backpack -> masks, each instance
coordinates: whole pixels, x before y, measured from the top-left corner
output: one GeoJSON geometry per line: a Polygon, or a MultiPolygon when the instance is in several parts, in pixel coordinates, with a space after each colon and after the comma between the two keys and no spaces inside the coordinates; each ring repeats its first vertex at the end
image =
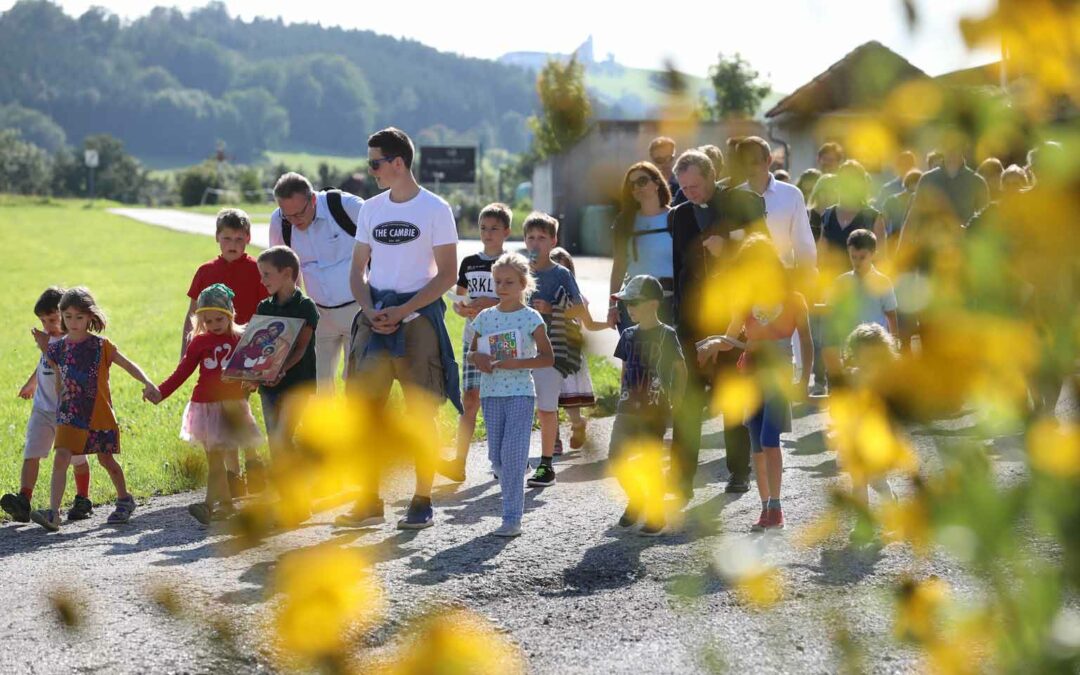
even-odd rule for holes
{"type": "MultiPolygon", "coordinates": [[[[342,201],[342,191],[337,189],[330,189],[325,191],[327,205],[335,221],[342,230],[354,238],[356,234],[356,225],[345,210],[342,201]]],[[[285,245],[291,247],[291,239],[292,225],[282,214],[281,226],[282,236],[285,245]]]]}

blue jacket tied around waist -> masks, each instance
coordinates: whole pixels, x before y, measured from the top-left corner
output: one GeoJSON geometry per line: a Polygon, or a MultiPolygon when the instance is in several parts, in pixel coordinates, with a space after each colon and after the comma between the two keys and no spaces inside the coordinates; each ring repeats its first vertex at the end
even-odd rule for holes
{"type": "MultiPolygon", "coordinates": [[[[421,318],[431,322],[438,339],[441,365],[443,369],[443,395],[452,402],[459,413],[463,413],[463,407],[461,402],[458,366],[455,360],[453,348],[446,326],[444,317],[446,309],[444,301],[440,298],[417,311],[421,318]]],[[[372,333],[361,357],[366,357],[371,353],[379,351],[387,351],[394,357],[406,357],[403,324],[392,334],[372,333]]],[[[371,288],[372,301],[376,307],[388,307],[399,306],[409,301],[416,293],[398,293],[394,291],[383,291],[371,288]]],[[[357,315],[357,321],[361,320],[361,316],[357,315]]]]}

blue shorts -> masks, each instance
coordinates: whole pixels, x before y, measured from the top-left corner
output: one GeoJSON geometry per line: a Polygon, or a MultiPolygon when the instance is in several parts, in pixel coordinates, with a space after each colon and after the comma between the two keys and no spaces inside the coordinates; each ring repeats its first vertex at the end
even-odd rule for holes
{"type": "Polygon", "coordinates": [[[750,439],[753,453],[762,453],[764,448],[780,448],[780,434],[791,429],[791,412],[789,403],[783,396],[773,395],[768,396],[760,408],[746,420],[745,425],[749,431],[750,439]]]}

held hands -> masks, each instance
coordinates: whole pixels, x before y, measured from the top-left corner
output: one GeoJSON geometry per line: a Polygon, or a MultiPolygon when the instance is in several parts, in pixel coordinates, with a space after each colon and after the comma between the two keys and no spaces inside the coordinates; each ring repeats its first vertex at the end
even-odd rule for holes
{"type": "Polygon", "coordinates": [[[157,386],[149,382],[145,384],[142,395],[144,400],[148,401],[155,405],[159,404],[163,398],[161,393],[157,386]]]}
{"type": "Polygon", "coordinates": [[[711,235],[703,240],[702,243],[708,252],[712,255],[717,257],[723,254],[725,244],[725,240],[721,237],[717,235],[711,235]]]}
{"type": "Polygon", "coordinates": [[[36,381],[30,381],[23,385],[20,389],[18,393],[19,398],[26,400],[31,399],[36,391],[36,381]]]}
{"type": "Polygon", "coordinates": [[[608,327],[613,328],[617,328],[619,316],[618,306],[610,306],[607,316],[607,323],[608,327]]]}
{"type": "Polygon", "coordinates": [[[31,327],[31,333],[36,343],[41,351],[44,352],[47,350],[49,342],[49,337],[47,333],[35,327],[31,327]]]}
{"type": "Polygon", "coordinates": [[[729,351],[733,348],[733,344],[719,338],[710,338],[701,343],[697,349],[697,360],[699,365],[703,366],[710,362],[715,362],[720,352],[729,351]]]}
{"type": "Polygon", "coordinates": [[[374,332],[382,334],[392,334],[399,328],[401,323],[409,313],[401,306],[394,306],[374,311],[370,318],[374,332]]]}

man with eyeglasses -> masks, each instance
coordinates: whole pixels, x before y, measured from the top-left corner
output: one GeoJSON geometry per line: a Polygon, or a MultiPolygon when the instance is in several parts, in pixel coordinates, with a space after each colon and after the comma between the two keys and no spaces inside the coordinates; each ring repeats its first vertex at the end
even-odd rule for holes
{"type": "Polygon", "coordinates": [[[349,278],[353,249],[353,234],[364,200],[351,194],[335,191],[315,191],[307,177],[290,171],[280,177],[274,187],[274,195],[279,207],[270,215],[269,242],[271,246],[285,245],[291,248],[300,259],[302,280],[307,294],[317,305],[319,320],[315,335],[317,386],[320,393],[334,391],[334,374],[347,351],[351,340],[351,325],[359,308],[351,294],[349,278]]]}
{"type": "MultiPolygon", "coordinates": [[[[368,170],[384,191],[365,202],[358,223],[350,278],[352,293],[362,309],[355,323],[350,358],[350,388],[377,402],[385,402],[395,379],[402,385],[408,417],[429,438],[438,438],[432,401],[440,403],[448,399],[462,412],[457,366],[445,321],[445,305],[441,297],[457,282],[457,226],[450,207],[443,199],[418,185],[411,172],[414,153],[412,141],[402,130],[391,127],[372,134],[368,140],[368,170]]],[[[420,448],[410,448],[416,452],[416,488],[405,517],[398,522],[398,529],[421,529],[433,525],[431,494],[436,458],[420,448]]],[[[338,518],[338,524],[365,528],[383,522],[385,508],[379,495],[380,469],[376,461],[367,469],[363,495],[351,512],[338,518]]]]}
{"type": "MultiPolygon", "coordinates": [[[[724,332],[730,321],[730,313],[724,305],[706,307],[702,303],[707,287],[730,260],[743,240],[752,233],[769,234],[765,221],[765,200],[753,191],[718,185],[712,160],[699,150],[687,150],[675,162],[674,173],[687,199],[671,212],[676,329],[685,355],[697,354],[696,343],[715,332],[724,332]]],[[[672,469],[684,502],[691,500],[701,441],[701,428],[708,385],[717,386],[720,379],[733,370],[742,350],[723,351],[716,370],[703,368],[692,355],[687,358],[688,376],[683,401],[673,422],[672,469]]],[[[751,445],[748,431],[741,421],[724,419],[724,431],[726,463],[730,475],[725,492],[740,493],[749,491],[751,445]]]]}

